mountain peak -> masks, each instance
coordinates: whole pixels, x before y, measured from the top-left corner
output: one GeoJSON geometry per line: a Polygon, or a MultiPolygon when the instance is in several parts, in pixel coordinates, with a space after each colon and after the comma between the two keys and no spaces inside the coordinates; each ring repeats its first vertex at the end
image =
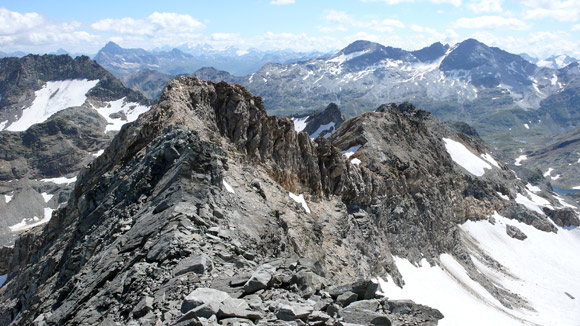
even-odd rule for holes
{"type": "Polygon", "coordinates": [[[346,55],[349,54],[357,52],[366,51],[364,50],[370,51],[368,50],[373,51],[377,49],[384,48],[384,46],[380,44],[374,42],[363,40],[357,40],[350,44],[341,51],[339,52],[346,55]]]}
{"type": "Polygon", "coordinates": [[[117,53],[121,53],[123,49],[123,48],[119,46],[119,45],[112,41],[110,41],[100,50],[102,51],[115,54],[117,53]]]}

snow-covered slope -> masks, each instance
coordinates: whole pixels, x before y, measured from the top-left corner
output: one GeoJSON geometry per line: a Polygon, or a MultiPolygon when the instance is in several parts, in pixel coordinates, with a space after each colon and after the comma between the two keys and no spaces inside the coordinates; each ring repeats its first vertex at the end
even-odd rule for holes
{"type": "Polygon", "coordinates": [[[69,107],[80,106],[86,102],[87,94],[100,80],[89,80],[83,79],[81,80],[71,80],[49,81],[39,90],[35,92],[35,98],[31,106],[23,110],[21,115],[16,121],[4,128],[9,131],[24,131],[34,124],[40,123],[45,121],[54,114],[69,107]]]}

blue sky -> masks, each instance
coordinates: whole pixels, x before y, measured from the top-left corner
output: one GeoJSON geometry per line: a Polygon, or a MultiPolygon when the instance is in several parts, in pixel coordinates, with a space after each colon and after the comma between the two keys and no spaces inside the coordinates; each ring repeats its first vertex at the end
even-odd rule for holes
{"type": "Polygon", "coordinates": [[[95,53],[108,41],[112,40],[124,47],[139,47],[147,49],[178,46],[184,44],[209,44],[217,48],[234,47],[244,50],[249,48],[274,49],[291,49],[299,51],[330,51],[342,48],[358,38],[410,50],[421,48],[438,41],[451,44],[473,37],[487,44],[515,53],[525,52],[540,58],[555,54],[566,54],[580,58],[580,0],[337,0],[331,1],[279,0],[217,1],[108,1],[67,1],[5,0],[0,3],[0,51],[9,52],[17,50],[36,53],[50,52],[62,48],[72,52],[95,53]]]}

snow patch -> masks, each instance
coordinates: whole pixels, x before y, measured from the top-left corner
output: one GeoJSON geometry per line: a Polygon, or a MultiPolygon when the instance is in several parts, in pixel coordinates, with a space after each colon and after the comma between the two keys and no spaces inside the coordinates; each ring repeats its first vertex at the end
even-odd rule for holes
{"type": "Polygon", "coordinates": [[[535,186],[529,183],[527,183],[526,186],[527,189],[534,193],[539,192],[542,190],[537,186],[535,186]]]}
{"type": "Polygon", "coordinates": [[[506,195],[505,195],[499,192],[496,192],[500,197],[501,198],[504,200],[510,201],[509,200],[511,199],[506,195]]]}
{"type": "Polygon", "coordinates": [[[289,196],[296,202],[302,205],[306,212],[310,214],[311,212],[304,198],[303,194],[297,195],[296,195],[291,192],[289,192],[289,196]]]}
{"type": "Polygon", "coordinates": [[[32,218],[25,218],[20,222],[12,226],[8,226],[11,232],[19,232],[27,230],[32,228],[49,222],[51,218],[54,209],[48,207],[44,209],[44,217],[41,219],[35,216],[32,218]]]}
{"type": "Polygon", "coordinates": [[[351,161],[351,163],[355,165],[359,165],[361,163],[360,159],[356,158],[353,158],[351,161]]]}
{"type": "Polygon", "coordinates": [[[12,195],[4,195],[5,197],[5,202],[8,203],[12,200],[14,196],[12,195]]]}
{"type": "Polygon", "coordinates": [[[291,118],[291,119],[294,123],[294,128],[296,132],[300,132],[304,130],[305,129],[307,125],[306,120],[310,117],[308,116],[300,118],[291,118]]]}
{"type": "Polygon", "coordinates": [[[515,159],[515,161],[514,165],[519,166],[523,165],[521,163],[522,161],[527,159],[527,156],[525,155],[521,155],[515,159]]]}
{"type": "Polygon", "coordinates": [[[93,153],[91,154],[95,157],[97,157],[101,156],[104,152],[104,150],[100,150],[95,153],[93,153]]]}
{"type": "Polygon", "coordinates": [[[551,173],[554,169],[550,167],[543,175],[545,177],[549,177],[551,173]]]}
{"type": "Polygon", "coordinates": [[[453,161],[459,165],[472,174],[477,176],[481,176],[485,173],[484,169],[492,169],[491,165],[474,154],[462,144],[458,142],[448,138],[443,138],[445,145],[447,151],[451,157],[453,161]]]}
{"type": "Polygon", "coordinates": [[[42,179],[39,181],[45,182],[49,182],[57,184],[68,184],[73,183],[77,181],[77,177],[76,176],[71,178],[62,177],[56,178],[42,179]]]}
{"type": "Polygon", "coordinates": [[[41,193],[41,194],[46,204],[47,203],[55,196],[53,194],[49,194],[45,192],[41,193]]]}
{"type": "Polygon", "coordinates": [[[545,199],[527,190],[527,196],[518,193],[516,197],[516,202],[542,215],[546,215],[541,208],[545,207],[553,209],[550,203],[545,199]]]}
{"type": "Polygon", "coordinates": [[[335,124],[334,122],[330,122],[330,123],[323,125],[320,126],[310,137],[310,138],[314,139],[320,136],[321,133],[325,131],[331,131],[324,135],[324,138],[328,138],[334,131],[335,127],[334,129],[335,124]]]}
{"type": "Polygon", "coordinates": [[[130,102],[126,102],[124,98],[118,100],[107,102],[106,106],[101,108],[96,108],[97,112],[106,119],[108,123],[105,132],[112,131],[119,131],[123,125],[136,120],[140,114],[149,110],[149,107],[136,103],[130,102]]]}
{"type": "Polygon", "coordinates": [[[80,80],[74,80],[52,81],[47,82],[41,89],[35,92],[35,98],[31,106],[22,110],[22,115],[19,119],[8,126],[5,130],[14,131],[25,131],[31,126],[45,121],[54,114],[60,111],[70,107],[80,106],[84,104],[86,100],[86,95],[92,88],[96,86],[99,80],[91,80],[84,79],[80,80]]]}
{"type": "Polygon", "coordinates": [[[530,129],[529,125],[528,124],[524,124],[524,126],[526,129],[530,129]]]}
{"type": "Polygon", "coordinates": [[[223,185],[229,193],[235,193],[235,192],[232,186],[229,184],[224,180],[222,181],[223,185]]]}
{"type": "Polygon", "coordinates": [[[348,158],[358,151],[359,148],[360,150],[361,145],[355,145],[344,151],[342,151],[342,154],[346,156],[348,158]]]}
{"type": "Polygon", "coordinates": [[[490,155],[492,154],[487,153],[485,154],[481,154],[481,157],[488,162],[494,166],[498,168],[500,168],[499,163],[490,155]]]}

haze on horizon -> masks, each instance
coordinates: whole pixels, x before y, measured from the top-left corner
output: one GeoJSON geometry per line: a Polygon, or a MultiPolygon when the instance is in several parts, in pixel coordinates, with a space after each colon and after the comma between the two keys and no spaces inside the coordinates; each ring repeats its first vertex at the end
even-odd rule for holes
{"type": "Polygon", "coordinates": [[[580,58],[580,1],[568,0],[360,0],[343,1],[265,0],[208,2],[204,1],[178,1],[164,2],[147,0],[136,3],[105,0],[97,2],[38,1],[5,0],[0,6],[0,52],[23,51],[33,53],[46,53],[64,49],[72,53],[94,54],[110,40],[125,48],[166,49],[183,45],[209,45],[216,49],[235,48],[241,54],[251,48],[263,50],[277,50],[288,49],[300,52],[316,51],[327,52],[343,48],[353,41],[362,39],[409,50],[419,49],[435,42],[454,44],[468,38],[474,38],[491,46],[496,46],[513,53],[526,53],[538,58],[564,54],[580,58]]]}

